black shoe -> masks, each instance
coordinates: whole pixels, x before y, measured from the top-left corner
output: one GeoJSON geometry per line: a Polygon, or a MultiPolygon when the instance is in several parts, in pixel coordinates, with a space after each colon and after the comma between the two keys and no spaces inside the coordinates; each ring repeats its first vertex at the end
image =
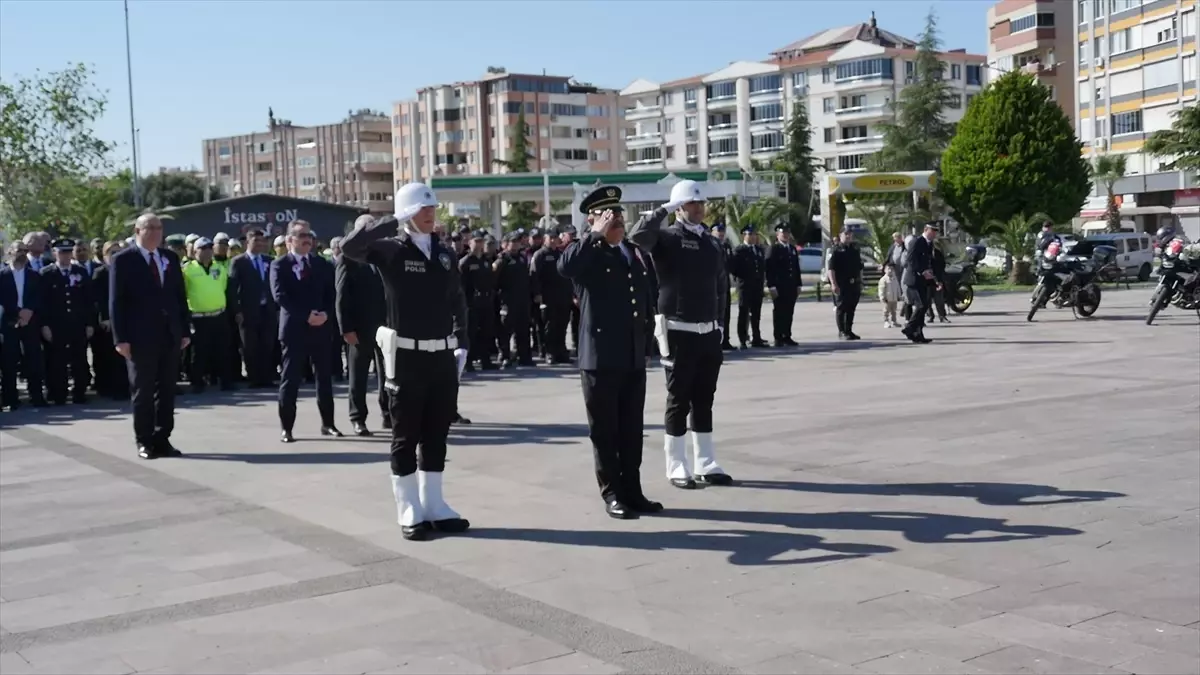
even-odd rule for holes
{"type": "Polygon", "coordinates": [[[465,417],[460,414],[456,414],[456,416],[452,423],[455,424],[469,425],[472,423],[470,419],[465,417]]]}
{"type": "Polygon", "coordinates": [[[628,507],[620,501],[614,500],[606,503],[606,512],[611,518],[625,520],[637,519],[637,515],[634,510],[628,507]]]}
{"type": "Polygon", "coordinates": [[[457,534],[465,532],[469,529],[470,525],[469,521],[463,518],[452,518],[434,521],[431,524],[433,529],[440,533],[451,534],[457,534]]]}
{"type": "Polygon", "coordinates": [[[139,443],[137,447],[138,449],[138,456],[143,459],[148,460],[158,459],[159,455],[155,449],[151,446],[146,444],[141,444],[139,443]]]}
{"type": "Polygon", "coordinates": [[[72,402],[75,404],[80,405],[88,403],[88,398],[85,394],[80,394],[72,397],[72,402]]]}
{"type": "Polygon", "coordinates": [[[838,336],[838,340],[842,340],[843,341],[851,339],[848,334],[847,334],[843,332],[839,332],[838,336]]]}
{"type": "Polygon", "coordinates": [[[518,361],[518,365],[521,367],[535,367],[538,365],[533,359],[518,361]]]}
{"type": "Polygon", "coordinates": [[[485,361],[481,363],[481,370],[486,371],[490,371],[499,370],[500,366],[490,361],[485,361]]]}
{"type": "Polygon", "coordinates": [[[853,341],[862,339],[861,338],[861,337],[856,334],[852,332],[847,332],[846,335],[846,339],[853,341]]]}
{"type": "Polygon", "coordinates": [[[361,437],[372,437],[372,433],[363,422],[356,421],[352,423],[352,428],[355,435],[361,437]]]}
{"type": "Polygon", "coordinates": [[[739,349],[741,350],[745,350],[749,349],[748,343],[744,342],[740,342],[742,343],[739,343],[739,349]]]}
{"type": "Polygon", "coordinates": [[[509,359],[503,359],[500,364],[499,368],[505,370],[511,369],[515,367],[515,363],[509,359]]]}
{"type": "Polygon", "coordinates": [[[800,345],[790,337],[789,337],[784,339],[784,344],[789,347],[796,347],[800,345]]]}
{"type": "Polygon", "coordinates": [[[724,473],[712,473],[705,475],[698,475],[694,477],[698,484],[709,486],[731,486],[735,483],[732,477],[724,473]]]}
{"type": "Polygon", "coordinates": [[[939,318],[939,322],[942,323],[950,323],[950,321],[947,316],[942,316],[940,317],[939,318]]]}
{"type": "Polygon", "coordinates": [[[734,350],[735,348],[729,341],[725,341],[722,345],[722,349],[727,351],[734,350]]]}
{"type": "Polygon", "coordinates": [[[429,522],[422,522],[412,526],[401,526],[402,537],[407,540],[414,541],[423,541],[428,539],[432,533],[433,529],[429,522]]]}
{"type": "Polygon", "coordinates": [[[638,513],[645,513],[649,514],[662,512],[664,508],[663,503],[649,500],[645,496],[641,496],[628,501],[628,506],[634,511],[638,513]]]}
{"type": "Polygon", "coordinates": [[[31,401],[30,404],[32,407],[37,408],[47,407],[48,405],[47,400],[39,398],[31,401]]]}
{"type": "Polygon", "coordinates": [[[749,344],[753,348],[765,348],[771,346],[766,341],[759,339],[758,340],[754,340],[749,344]]]}
{"type": "Polygon", "coordinates": [[[692,490],[697,488],[696,481],[689,477],[690,478],[671,478],[670,482],[675,488],[692,490]]]}
{"type": "Polygon", "coordinates": [[[337,429],[334,425],[326,425],[321,427],[320,431],[320,435],[325,436],[340,438],[344,437],[344,434],[337,429]]]}
{"type": "Polygon", "coordinates": [[[295,440],[291,431],[289,430],[282,430],[280,440],[283,443],[294,443],[295,440]]]}
{"type": "Polygon", "coordinates": [[[382,418],[381,424],[382,428],[386,430],[392,430],[392,421],[389,415],[382,418]]]}
{"type": "Polygon", "coordinates": [[[172,445],[169,440],[163,440],[155,444],[155,448],[156,452],[159,457],[170,457],[175,458],[182,457],[184,454],[172,445]]]}

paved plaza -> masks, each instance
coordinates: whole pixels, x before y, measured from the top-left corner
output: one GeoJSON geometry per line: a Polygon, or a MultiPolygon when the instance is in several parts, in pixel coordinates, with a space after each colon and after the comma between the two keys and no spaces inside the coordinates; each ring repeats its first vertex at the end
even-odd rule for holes
{"type": "MultiPolygon", "coordinates": [[[[681,492],[662,478],[663,374],[651,371],[643,483],[667,511],[631,522],[608,519],[595,487],[578,374],[563,368],[482,374],[463,385],[460,408],[476,424],[453,429],[446,485],[448,501],[473,522],[469,535],[420,543],[403,541],[394,517],[385,438],[320,440],[311,389],[302,400],[296,445],[280,445],[273,391],[184,397],[174,439],[187,458],[143,462],[136,457],[128,415],[118,406],[18,411],[0,423],[0,673],[27,673],[1090,673],[1195,674],[1200,672],[1200,328],[1196,315],[1169,309],[1152,328],[1142,322],[1150,289],[1108,292],[1095,320],[1052,309],[1027,325],[1025,294],[981,296],[968,314],[928,329],[933,345],[913,346],[882,324],[877,303],[863,304],[858,323],[861,343],[836,342],[830,305],[804,302],[796,310],[797,350],[731,355],[721,376],[716,417],[717,455],[739,485],[681,492]]],[[[339,425],[346,431],[345,399],[338,399],[339,425]]]]}

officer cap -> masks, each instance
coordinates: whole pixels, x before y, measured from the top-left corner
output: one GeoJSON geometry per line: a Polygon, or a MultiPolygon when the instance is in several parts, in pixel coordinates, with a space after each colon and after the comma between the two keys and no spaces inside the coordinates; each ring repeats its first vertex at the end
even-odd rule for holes
{"type": "Polygon", "coordinates": [[[789,231],[789,229],[787,225],[783,224],[778,224],[775,228],[776,233],[777,232],[785,232],[789,231]]]}
{"type": "Polygon", "coordinates": [[[747,235],[755,233],[756,231],[754,227],[749,225],[741,228],[741,234],[747,235]]]}
{"type": "Polygon", "coordinates": [[[283,235],[280,235],[275,238],[273,242],[273,246],[281,246],[285,244],[286,240],[283,235]]]}
{"type": "Polygon", "coordinates": [[[193,242],[193,247],[197,249],[209,248],[213,247],[214,241],[206,237],[201,237],[193,242]]]}
{"type": "Polygon", "coordinates": [[[526,235],[526,231],[522,228],[518,228],[518,229],[513,232],[513,233],[517,235],[517,237],[522,237],[526,235]]]}
{"type": "Polygon", "coordinates": [[[487,238],[487,234],[484,230],[480,229],[473,232],[472,237],[473,240],[483,240],[487,238]]]}
{"type": "Polygon", "coordinates": [[[611,209],[615,211],[624,211],[620,204],[622,196],[621,188],[614,186],[601,186],[590,193],[580,203],[580,212],[584,214],[611,209]]]}
{"type": "Polygon", "coordinates": [[[722,221],[718,221],[712,226],[712,230],[719,232],[725,232],[726,228],[726,224],[722,221]]]}
{"type": "Polygon", "coordinates": [[[503,241],[510,242],[517,242],[521,239],[523,235],[521,229],[507,234],[503,237],[503,241]]]}
{"type": "Polygon", "coordinates": [[[924,224],[924,230],[932,230],[936,232],[940,230],[940,225],[935,221],[931,221],[924,224]]]}
{"type": "Polygon", "coordinates": [[[537,228],[532,228],[528,233],[531,238],[535,238],[541,236],[542,236],[542,231],[537,228]]]}
{"type": "Polygon", "coordinates": [[[181,246],[186,244],[187,240],[185,236],[180,234],[175,234],[167,237],[165,241],[168,246],[181,246]]]}
{"type": "Polygon", "coordinates": [[[185,243],[188,244],[192,244],[200,238],[199,234],[192,233],[187,235],[186,234],[185,243]]]}
{"type": "Polygon", "coordinates": [[[223,232],[218,232],[213,238],[213,243],[229,242],[231,238],[228,234],[223,232]]]}
{"type": "Polygon", "coordinates": [[[76,244],[74,240],[66,238],[59,239],[52,242],[52,248],[57,251],[69,251],[74,249],[76,244]]]}

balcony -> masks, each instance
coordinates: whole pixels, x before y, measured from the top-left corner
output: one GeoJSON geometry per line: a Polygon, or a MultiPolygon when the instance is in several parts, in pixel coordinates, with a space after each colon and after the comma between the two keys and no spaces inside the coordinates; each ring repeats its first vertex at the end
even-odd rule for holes
{"type": "Polygon", "coordinates": [[[749,93],[749,100],[751,103],[762,102],[777,101],[783,99],[783,87],[776,89],[761,90],[749,93]]]}
{"type": "Polygon", "coordinates": [[[854,106],[836,109],[834,112],[839,121],[867,120],[889,118],[893,115],[888,104],[884,103],[859,106],[854,106]]]}
{"type": "Polygon", "coordinates": [[[752,130],[760,130],[764,129],[781,130],[785,123],[784,117],[778,117],[776,118],[761,118],[750,121],[749,125],[752,130]]]}
{"type": "Polygon", "coordinates": [[[655,118],[661,116],[662,112],[662,105],[637,105],[637,106],[625,109],[624,114],[625,119],[630,120],[634,120],[655,118]]]}
{"type": "Polygon", "coordinates": [[[631,148],[646,147],[660,144],[662,139],[662,133],[657,131],[652,131],[639,134],[630,134],[625,137],[625,141],[626,147],[631,148]]]}
{"type": "Polygon", "coordinates": [[[835,81],[835,91],[841,92],[867,90],[885,88],[891,88],[894,83],[893,75],[877,74],[854,77],[835,81]]]}
{"type": "Polygon", "coordinates": [[[715,125],[710,125],[707,127],[709,139],[720,138],[733,137],[737,135],[738,130],[738,126],[737,122],[731,122],[715,125]]]}
{"type": "Polygon", "coordinates": [[[875,142],[882,142],[883,138],[883,134],[875,134],[877,135],[845,138],[839,138],[835,140],[835,144],[840,148],[848,146],[855,146],[875,142]]]}
{"type": "Polygon", "coordinates": [[[664,167],[664,160],[661,158],[649,158],[647,159],[632,160],[626,162],[626,166],[631,170],[646,170],[664,167]]]}
{"type": "Polygon", "coordinates": [[[707,99],[706,110],[711,111],[725,110],[734,108],[737,104],[737,99],[735,95],[707,99]]]}

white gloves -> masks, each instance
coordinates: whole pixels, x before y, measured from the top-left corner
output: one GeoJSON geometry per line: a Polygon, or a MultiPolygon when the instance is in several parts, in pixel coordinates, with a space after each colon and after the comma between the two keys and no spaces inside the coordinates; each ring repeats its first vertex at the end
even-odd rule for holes
{"type": "Polygon", "coordinates": [[[456,359],[458,376],[461,378],[461,376],[464,371],[467,360],[467,350],[460,348],[454,350],[454,355],[456,359]]]}
{"type": "Polygon", "coordinates": [[[684,204],[688,201],[681,201],[679,202],[670,202],[662,204],[661,208],[665,209],[668,213],[673,213],[680,208],[684,204]]]}

